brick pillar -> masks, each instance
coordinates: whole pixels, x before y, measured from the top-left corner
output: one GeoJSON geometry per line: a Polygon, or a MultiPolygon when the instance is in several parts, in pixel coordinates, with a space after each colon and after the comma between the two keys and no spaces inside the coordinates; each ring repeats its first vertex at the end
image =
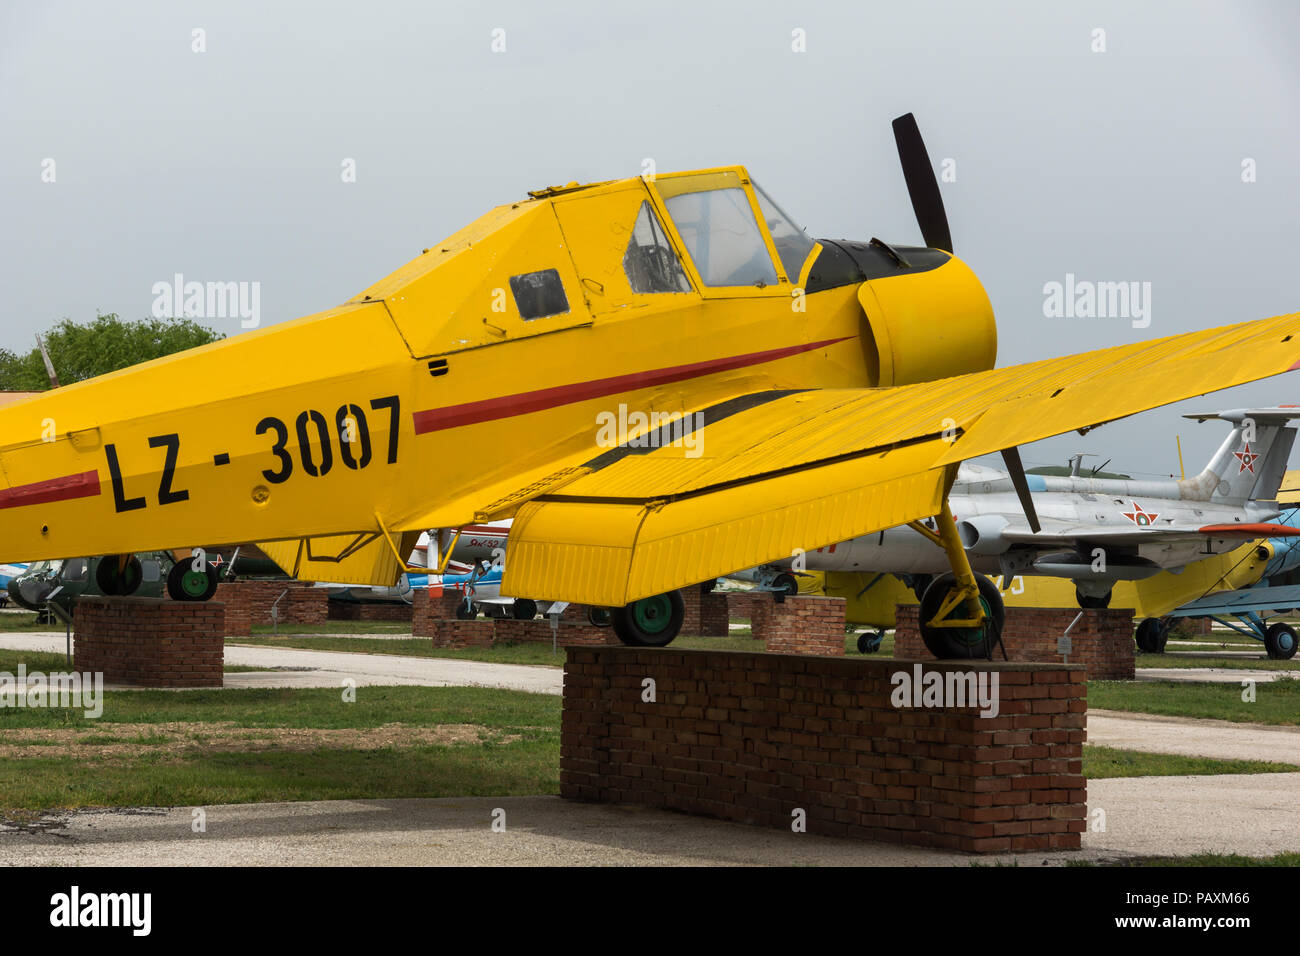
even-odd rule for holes
{"type": "Polygon", "coordinates": [[[681,589],[685,614],[680,633],[684,635],[701,636],[724,636],[728,634],[728,604],[726,596],[715,592],[703,593],[697,585],[681,589]]]}
{"type": "Polygon", "coordinates": [[[754,622],[753,637],[764,640],[768,652],[829,656],[844,656],[845,639],[846,602],[844,598],[806,596],[802,597],[786,597],[782,603],[772,602],[754,622]]]}
{"type": "Polygon", "coordinates": [[[221,687],[223,682],[225,607],[220,601],[186,602],[152,598],[122,597],[80,597],[74,605],[74,669],[80,672],[101,672],[106,682],[125,683],[151,687],[221,687]]]}

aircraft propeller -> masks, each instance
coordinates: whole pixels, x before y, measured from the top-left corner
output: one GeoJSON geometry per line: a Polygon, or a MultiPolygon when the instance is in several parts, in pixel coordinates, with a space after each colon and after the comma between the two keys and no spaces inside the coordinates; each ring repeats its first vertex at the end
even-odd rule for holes
{"type": "MultiPolygon", "coordinates": [[[[913,209],[925,243],[929,247],[953,253],[953,246],[950,229],[938,183],[914,115],[909,113],[895,119],[892,124],[901,165],[913,209]]],[[[1017,446],[1012,446],[1001,453],[1030,527],[1035,534],[1041,529],[1017,446]]]]}

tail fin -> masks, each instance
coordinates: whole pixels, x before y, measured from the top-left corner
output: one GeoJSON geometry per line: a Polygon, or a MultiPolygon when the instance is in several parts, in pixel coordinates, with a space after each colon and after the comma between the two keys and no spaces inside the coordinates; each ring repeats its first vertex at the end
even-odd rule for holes
{"type": "Polygon", "coordinates": [[[1197,421],[1221,420],[1233,423],[1234,427],[1204,470],[1197,476],[1184,482],[1190,492],[1187,497],[1240,505],[1249,500],[1273,501],[1281,484],[1296,435],[1296,428],[1287,425],[1290,420],[1300,418],[1300,405],[1260,409],[1237,409],[1214,413],[1184,415],[1197,421]]]}

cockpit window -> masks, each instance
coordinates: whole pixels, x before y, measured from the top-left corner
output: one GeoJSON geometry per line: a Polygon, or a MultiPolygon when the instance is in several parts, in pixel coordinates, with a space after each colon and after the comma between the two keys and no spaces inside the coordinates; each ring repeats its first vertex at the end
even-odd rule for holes
{"type": "Polygon", "coordinates": [[[678,293],[692,291],[689,282],[656,214],[648,201],[643,201],[625,253],[623,265],[633,293],[678,293]]]}
{"type": "Polygon", "coordinates": [[[815,243],[765,192],[757,183],[752,183],[763,215],[786,274],[791,282],[797,282],[804,263],[815,247],[815,243]]]}
{"type": "Polygon", "coordinates": [[[664,199],[670,216],[705,284],[712,287],[745,286],[765,286],[777,283],[777,273],[738,174],[730,172],[659,178],[656,185],[664,199]]]}

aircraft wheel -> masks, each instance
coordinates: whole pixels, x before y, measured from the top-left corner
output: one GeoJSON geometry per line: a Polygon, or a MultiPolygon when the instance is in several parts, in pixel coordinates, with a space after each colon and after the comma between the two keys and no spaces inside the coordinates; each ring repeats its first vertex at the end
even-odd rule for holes
{"type": "Polygon", "coordinates": [[[460,620],[473,620],[478,618],[478,608],[473,605],[468,599],[458,602],[456,610],[456,617],[460,620]]]}
{"type": "Polygon", "coordinates": [[[783,573],[776,576],[772,583],[773,588],[787,596],[796,596],[799,592],[799,587],[797,579],[791,574],[787,573],[783,573]]]}
{"type": "Polygon", "coordinates": [[[117,555],[109,555],[101,558],[96,571],[96,583],[101,593],[107,596],[129,596],[137,591],[143,579],[141,561],[134,555],[130,556],[124,567],[119,571],[117,555]]]}
{"type": "Polygon", "coordinates": [[[1099,598],[1087,595],[1076,585],[1076,600],[1080,609],[1107,609],[1110,605],[1112,598],[1113,590],[1108,590],[1104,596],[1099,598]]]}
{"type": "MultiPolygon", "coordinates": [[[[987,576],[975,574],[986,619],[982,626],[965,628],[931,627],[924,623],[932,618],[956,586],[955,576],[950,572],[935,577],[926,590],[920,602],[919,619],[922,639],[929,651],[938,659],[988,657],[1001,631],[1005,615],[1004,604],[999,590],[987,576]]],[[[959,616],[966,613],[959,607],[952,614],[959,616]]]]}
{"type": "Polygon", "coordinates": [[[612,625],[613,621],[613,614],[611,609],[603,607],[597,607],[593,606],[589,607],[587,615],[589,623],[597,627],[608,627],[612,625]]]}
{"type": "Polygon", "coordinates": [[[857,648],[860,654],[869,654],[878,651],[885,635],[884,629],[874,632],[865,632],[859,635],[857,641],[857,648]]]}
{"type": "Polygon", "coordinates": [[[537,612],[537,606],[536,602],[530,599],[516,599],[513,604],[512,609],[512,615],[515,620],[533,620],[537,612]]]}
{"type": "Polygon", "coordinates": [[[1264,642],[1268,657],[1275,660],[1288,660],[1295,656],[1297,649],[1297,634],[1294,628],[1284,623],[1279,622],[1271,625],[1266,630],[1264,642]]]}
{"type": "Polygon", "coordinates": [[[215,593],[220,579],[218,572],[210,566],[205,566],[205,570],[197,572],[193,570],[193,563],[191,559],[182,559],[174,564],[168,574],[166,583],[168,595],[174,600],[198,602],[210,600],[215,593]]]}
{"type": "Polygon", "coordinates": [[[1159,654],[1164,653],[1168,630],[1162,621],[1156,618],[1146,618],[1136,628],[1135,641],[1138,648],[1147,653],[1159,654]]]}
{"type": "Polygon", "coordinates": [[[674,591],[633,602],[621,608],[613,609],[612,626],[624,645],[658,647],[666,646],[678,635],[684,619],[684,603],[679,591],[674,591]]]}

